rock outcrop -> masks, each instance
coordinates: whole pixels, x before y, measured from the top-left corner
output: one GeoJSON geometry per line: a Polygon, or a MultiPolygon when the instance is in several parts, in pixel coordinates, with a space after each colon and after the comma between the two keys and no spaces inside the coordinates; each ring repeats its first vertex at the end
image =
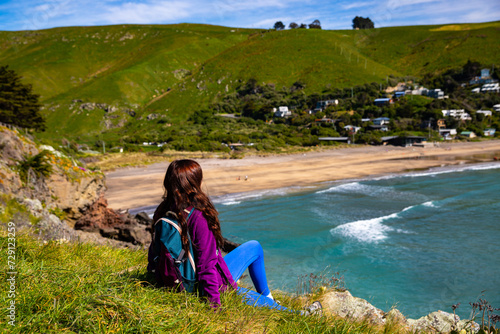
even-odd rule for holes
{"type": "Polygon", "coordinates": [[[75,223],[75,229],[90,232],[98,232],[102,236],[107,238],[129,242],[135,245],[148,246],[151,240],[149,217],[143,214],[138,214],[135,218],[127,213],[119,213],[107,207],[107,200],[101,196],[97,201],[93,203],[82,217],[75,223]]]}
{"type": "Polygon", "coordinates": [[[469,332],[478,332],[479,326],[477,323],[466,320],[462,320],[456,315],[441,311],[436,311],[418,319],[407,319],[398,309],[392,309],[387,313],[375,307],[363,299],[352,296],[349,291],[336,291],[335,290],[324,293],[320,299],[323,306],[324,311],[339,317],[359,321],[365,321],[375,325],[384,325],[388,322],[399,327],[411,332],[438,333],[448,333],[452,330],[460,330],[465,329],[469,332]]]}
{"type": "Polygon", "coordinates": [[[420,332],[422,331],[434,333],[447,333],[454,329],[457,330],[468,329],[470,333],[471,331],[476,332],[479,330],[479,325],[473,322],[465,320],[461,320],[457,315],[439,310],[440,311],[433,312],[427,315],[416,320],[412,319],[407,320],[408,327],[413,331],[420,332]]]}
{"type": "Polygon", "coordinates": [[[324,310],[343,318],[350,318],[362,321],[367,321],[373,324],[377,324],[381,325],[385,323],[385,312],[375,307],[363,299],[352,296],[349,291],[332,291],[325,294],[321,300],[324,310]]]}
{"type": "Polygon", "coordinates": [[[25,198],[38,199],[48,209],[58,209],[64,212],[69,225],[72,226],[76,220],[80,218],[90,205],[98,199],[101,193],[105,190],[104,177],[101,173],[90,171],[78,165],[78,163],[49,146],[39,147],[29,138],[21,134],[14,129],[10,129],[4,126],[0,126],[0,192],[21,199],[25,198]],[[44,163],[50,166],[51,171],[50,175],[42,177],[38,176],[32,171],[28,170],[29,180],[22,180],[18,170],[19,163],[27,158],[40,154],[43,149],[46,153],[43,159],[44,163]]]}

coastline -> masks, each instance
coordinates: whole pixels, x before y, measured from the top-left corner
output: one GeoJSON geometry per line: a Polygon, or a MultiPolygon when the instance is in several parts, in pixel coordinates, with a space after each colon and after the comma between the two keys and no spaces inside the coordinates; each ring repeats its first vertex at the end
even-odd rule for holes
{"type": "MultiPolygon", "coordinates": [[[[314,186],[329,181],[396,174],[417,170],[423,170],[436,167],[495,161],[493,157],[500,157],[500,139],[477,142],[441,143],[437,146],[427,147],[360,146],[296,154],[279,155],[259,157],[251,156],[240,159],[197,159],[203,169],[204,175],[204,190],[212,197],[232,194],[292,187],[314,186]]],[[[107,188],[105,196],[111,209],[130,209],[157,205],[161,200],[163,193],[162,181],[169,161],[165,161],[142,167],[129,167],[105,173],[107,188]]]]}

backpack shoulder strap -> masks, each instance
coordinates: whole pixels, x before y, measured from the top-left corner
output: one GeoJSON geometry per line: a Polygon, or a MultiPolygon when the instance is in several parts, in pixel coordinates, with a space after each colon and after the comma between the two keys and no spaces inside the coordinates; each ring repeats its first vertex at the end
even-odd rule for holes
{"type": "MultiPolygon", "coordinates": [[[[189,232],[187,233],[189,244],[187,255],[187,257],[195,273],[196,273],[196,268],[194,259],[191,251],[192,247],[192,243],[191,238],[189,232]]],[[[181,236],[182,234],[182,229],[179,224],[175,221],[171,219],[165,218],[167,217],[163,217],[158,220],[158,221],[162,221],[169,224],[170,225],[177,230],[177,231],[181,236]]],[[[180,262],[185,257],[185,253],[184,249],[182,249],[179,254],[178,258],[174,260],[180,262]]],[[[189,211],[185,209],[184,211],[189,214],[186,220],[187,221],[188,221],[192,215],[194,211],[194,207],[189,211]]]]}
{"type": "MultiPolygon", "coordinates": [[[[196,268],[193,256],[191,253],[192,245],[192,243],[189,231],[188,231],[187,235],[188,235],[189,246],[191,246],[188,249],[188,258],[191,265],[195,273],[196,273],[196,268]]],[[[194,206],[189,212],[188,216],[186,220],[188,222],[192,215],[195,209],[194,210],[194,206]]],[[[187,212],[188,212],[186,208],[184,211],[187,212]]]]}

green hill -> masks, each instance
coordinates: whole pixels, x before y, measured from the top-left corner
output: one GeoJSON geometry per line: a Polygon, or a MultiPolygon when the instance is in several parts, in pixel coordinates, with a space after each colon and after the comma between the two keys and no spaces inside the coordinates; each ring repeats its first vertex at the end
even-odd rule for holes
{"type": "MultiPolygon", "coordinates": [[[[121,135],[125,124],[147,124],[149,118],[165,117],[172,123],[185,121],[193,111],[200,109],[230,93],[250,78],[254,78],[260,83],[274,84],[276,88],[289,87],[296,81],[304,82],[307,93],[319,93],[328,88],[344,88],[371,82],[383,82],[390,76],[422,76],[427,73],[435,73],[462,66],[469,59],[488,65],[499,64],[500,21],[491,23],[433,26],[397,27],[363,30],[349,30],[333,31],[310,29],[266,31],[191,24],[165,25],[125,25],[94,27],[73,27],[34,31],[0,32],[0,64],[9,65],[31,83],[45,106],[48,130],[43,136],[49,138],[97,138],[105,130],[113,136],[121,135]],[[99,104],[85,107],[81,103],[94,103],[99,104]]],[[[131,126],[129,132],[138,128],[131,126]]]]}

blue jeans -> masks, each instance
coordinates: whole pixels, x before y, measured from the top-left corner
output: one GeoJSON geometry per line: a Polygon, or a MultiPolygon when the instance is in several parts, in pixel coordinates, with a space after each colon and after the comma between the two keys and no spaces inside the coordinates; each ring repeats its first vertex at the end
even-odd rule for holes
{"type": "Polygon", "coordinates": [[[228,268],[232,275],[234,282],[238,280],[247,268],[249,269],[250,276],[257,292],[265,296],[270,293],[267,283],[266,273],[265,271],[263,250],[259,242],[254,240],[251,240],[241,245],[226,255],[224,258],[228,268]]]}
{"type": "Polygon", "coordinates": [[[226,255],[224,259],[235,282],[240,278],[244,271],[248,268],[252,281],[258,294],[253,293],[247,289],[239,287],[237,293],[245,296],[244,299],[247,304],[258,306],[263,306],[275,309],[286,310],[286,309],[278,304],[273,300],[266,297],[270,292],[267,281],[264,263],[264,256],[262,247],[258,241],[252,240],[241,245],[226,255]]]}

